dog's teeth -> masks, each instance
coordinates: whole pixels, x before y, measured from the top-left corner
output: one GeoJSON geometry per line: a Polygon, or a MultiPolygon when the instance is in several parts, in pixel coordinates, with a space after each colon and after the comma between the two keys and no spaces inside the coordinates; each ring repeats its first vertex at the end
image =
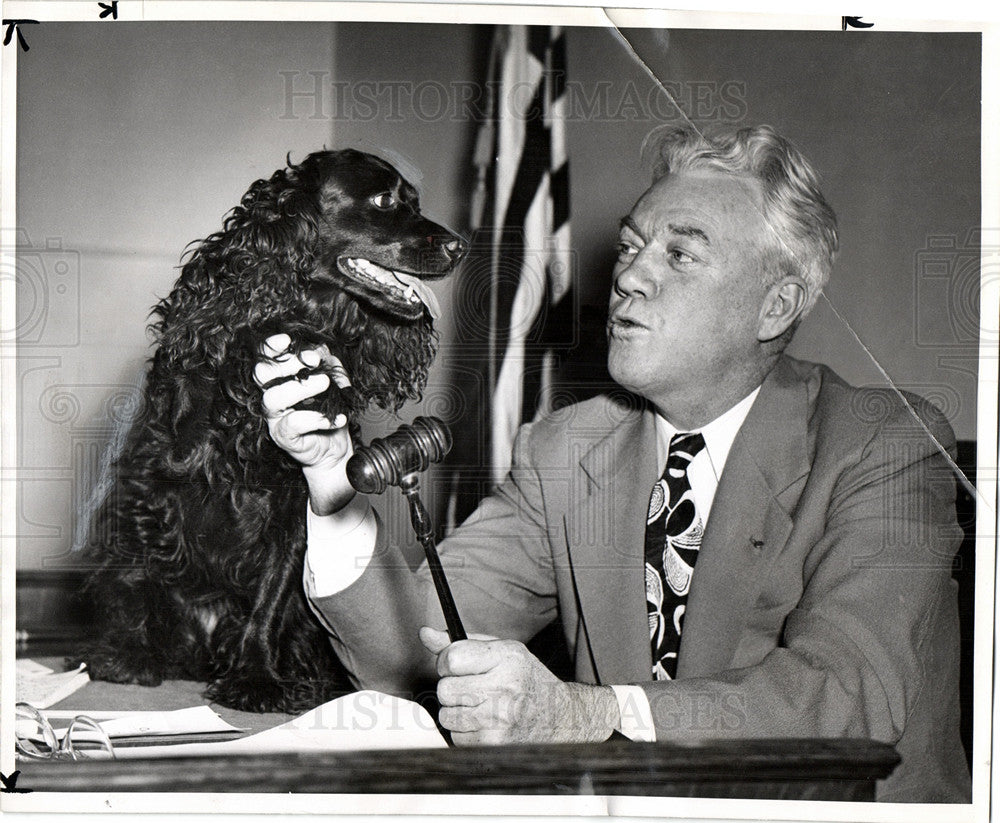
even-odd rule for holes
{"type": "Polygon", "coordinates": [[[418,302],[423,304],[427,309],[433,320],[437,320],[440,316],[440,308],[436,297],[425,282],[414,277],[400,272],[394,272],[393,274],[399,285],[403,289],[408,300],[412,303],[418,302]]]}
{"type": "Polygon", "coordinates": [[[343,258],[346,266],[354,275],[369,281],[381,290],[399,300],[403,300],[412,305],[423,304],[435,321],[440,317],[440,309],[436,296],[423,281],[411,275],[386,268],[366,258],[343,258]]]}

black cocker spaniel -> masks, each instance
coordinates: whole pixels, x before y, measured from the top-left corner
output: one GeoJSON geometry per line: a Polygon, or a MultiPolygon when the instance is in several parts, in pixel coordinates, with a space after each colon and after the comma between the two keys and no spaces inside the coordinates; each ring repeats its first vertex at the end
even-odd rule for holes
{"type": "Polygon", "coordinates": [[[354,385],[342,390],[332,383],[320,406],[329,417],[346,411],[356,438],[358,415],[371,403],[395,412],[406,400],[420,398],[435,351],[433,316],[437,304],[424,281],[451,273],[466,251],[463,240],[420,214],[416,190],[387,162],[356,150],[319,151],[253,184],[218,232],[191,248],[173,291],[152,309],[156,348],[147,374],[142,404],[115,467],[115,484],[94,515],[84,556],[90,569],[86,590],[101,620],[85,659],[94,679],[153,685],[172,677],[207,682],[209,699],[242,710],[300,712],[352,689],[323,629],[309,610],[302,587],[307,492],[300,466],[270,440],[252,371],[264,339],[277,332],[289,333],[295,350],[324,345],[341,359],[354,385]]]}

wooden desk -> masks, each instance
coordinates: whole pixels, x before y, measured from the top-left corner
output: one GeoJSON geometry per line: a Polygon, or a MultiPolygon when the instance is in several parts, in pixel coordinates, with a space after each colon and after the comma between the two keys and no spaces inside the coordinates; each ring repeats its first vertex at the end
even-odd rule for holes
{"type": "Polygon", "coordinates": [[[721,741],[692,746],[614,740],[602,744],[534,745],[419,750],[96,762],[18,763],[22,773],[18,786],[48,792],[216,792],[542,794],[567,794],[835,800],[873,800],[875,780],[888,776],[900,759],[891,746],[864,740],[799,740],[721,741]]]}
{"type": "MultiPolygon", "coordinates": [[[[601,744],[547,745],[285,755],[231,756],[102,762],[17,762],[22,772],[18,787],[51,792],[181,792],[563,794],[838,800],[873,800],[875,781],[889,775],[900,760],[893,747],[865,740],[728,740],[685,746],[667,743],[638,743],[618,738],[601,744]]],[[[93,681],[52,708],[67,710],[167,710],[202,704],[204,684],[171,680],[155,688],[93,681]]],[[[243,713],[215,705],[211,706],[228,722],[256,733],[291,719],[291,715],[243,713]]],[[[58,669],[62,660],[42,658],[40,662],[58,669]]]]}

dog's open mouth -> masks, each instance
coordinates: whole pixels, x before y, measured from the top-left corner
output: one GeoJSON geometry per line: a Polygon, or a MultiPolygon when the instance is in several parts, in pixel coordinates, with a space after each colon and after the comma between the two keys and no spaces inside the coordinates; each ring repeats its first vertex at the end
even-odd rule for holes
{"type": "Polygon", "coordinates": [[[338,271],[353,285],[361,290],[360,296],[389,311],[409,319],[420,319],[425,308],[433,320],[440,318],[440,308],[436,297],[425,282],[412,274],[386,268],[364,258],[342,256],[337,258],[338,271]]]}

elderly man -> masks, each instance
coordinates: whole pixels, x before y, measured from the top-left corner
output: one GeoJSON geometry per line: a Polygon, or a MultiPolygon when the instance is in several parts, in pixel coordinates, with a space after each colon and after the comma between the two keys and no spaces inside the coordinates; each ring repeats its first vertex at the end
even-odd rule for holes
{"type": "MultiPolygon", "coordinates": [[[[949,565],[960,538],[954,510],[954,482],[944,453],[955,440],[937,410],[915,397],[852,388],[823,366],[792,360],[782,352],[825,285],[837,246],[836,221],[805,158],[771,129],[761,126],[708,140],[694,130],[675,130],[662,139],[655,181],[621,223],[607,329],[610,375],[635,398],[594,398],[520,430],[508,479],[440,549],[461,615],[477,638],[450,644],[425,568],[414,573],[344,473],[351,446],[342,423],[291,407],[328,386],[324,376],[278,384],[263,394],[272,439],[302,463],[310,488],[306,590],[338,653],[360,685],[408,695],[435,680],[441,719],[456,744],[538,740],[603,741],[616,730],[636,739],[678,741],[710,737],[869,737],[895,744],[903,762],[877,789],[882,801],[969,801],[969,777],[959,739],[957,606],[949,565]],[[561,682],[522,645],[553,621],[560,621],[575,667],[575,682],[561,682]]],[[[290,356],[282,335],[271,339],[256,375],[262,385],[317,361],[313,352],[290,356]]]]}

